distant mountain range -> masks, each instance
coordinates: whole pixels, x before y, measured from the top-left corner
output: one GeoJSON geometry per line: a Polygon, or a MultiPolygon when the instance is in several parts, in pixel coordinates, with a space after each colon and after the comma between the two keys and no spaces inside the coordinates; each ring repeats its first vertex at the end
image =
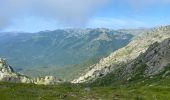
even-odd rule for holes
{"type": "Polygon", "coordinates": [[[0,44],[1,48],[0,53],[0,57],[7,59],[14,68],[15,70],[26,74],[27,75],[31,76],[46,75],[52,75],[60,77],[68,77],[73,76],[69,74],[74,74],[79,72],[89,66],[95,63],[100,59],[107,56],[112,52],[128,44],[134,36],[134,35],[130,34],[134,32],[130,31],[122,31],[106,29],[98,28],[100,29],[67,29],[51,31],[44,31],[36,33],[20,33],[14,32],[4,33],[0,35],[0,44]]]}

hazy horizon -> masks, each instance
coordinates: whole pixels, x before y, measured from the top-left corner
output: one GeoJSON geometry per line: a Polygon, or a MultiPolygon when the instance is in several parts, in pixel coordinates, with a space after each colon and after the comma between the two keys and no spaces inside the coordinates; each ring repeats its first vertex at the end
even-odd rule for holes
{"type": "Polygon", "coordinates": [[[53,29],[49,30],[51,29],[47,30],[49,29],[44,30],[34,31],[33,32],[27,31],[14,31],[16,30],[12,31],[7,31],[9,30],[5,31],[1,31],[0,34],[3,33],[36,33],[50,31],[63,30],[80,30],[93,29],[106,29],[118,31],[119,30],[129,30],[142,29],[150,29],[159,27],[164,26],[170,25],[168,24],[166,25],[162,25],[150,27],[138,27],[134,28],[136,27],[128,28],[116,28],[118,29],[114,28],[109,28],[105,27],[107,28],[103,27],[101,27],[89,28],[91,27],[87,28],[89,27],[85,28],[75,28],[77,27],[70,28],[64,27],[66,28],[59,28],[53,29]]]}

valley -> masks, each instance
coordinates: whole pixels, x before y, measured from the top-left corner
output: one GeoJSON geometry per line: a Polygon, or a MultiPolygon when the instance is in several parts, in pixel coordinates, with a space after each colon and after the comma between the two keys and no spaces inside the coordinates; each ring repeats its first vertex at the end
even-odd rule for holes
{"type": "Polygon", "coordinates": [[[87,0],[0,0],[0,100],[170,100],[170,18],[170,0],[87,0]]]}

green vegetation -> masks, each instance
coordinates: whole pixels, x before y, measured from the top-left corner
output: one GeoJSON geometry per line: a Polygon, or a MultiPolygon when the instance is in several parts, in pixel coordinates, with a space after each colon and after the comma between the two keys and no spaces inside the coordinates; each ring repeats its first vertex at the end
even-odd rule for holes
{"type": "MultiPolygon", "coordinates": [[[[105,73],[108,75],[104,76],[99,72],[100,78],[94,81],[89,81],[89,83],[79,84],[64,83],[56,85],[44,85],[26,84],[4,83],[0,83],[0,100],[169,100],[170,96],[170,65],[164,67],[163,65],[161,69],[156,68],[156,71],[160,71],[156,75],[148,72],[151,71],[150,66],[146,64],[151,58],[156,58],[153,56],[160,52],[154,51],[155,45],[152,46],[145,52],[147,53],[142,54],[135,59],[131,61],[131,60],[127,63],[118,64],[116,69],[114,69],[112,73],[105,73]],[[151,55],[150,51],[153,51],[153,55],[151,55]],[[148,54],[150,54],[148,58],[148,54]]],[[[66,78],[77,76],[78,78],[80,72],[86,69],[86,67],[98,62],[98,58],[100,59],[102,52],[106,50],[103,46],[107,44],[107,42],[111,40],[105,35],[100,36],[96,35],[98,31],[93,29],[92,36],[86,36],[84,41],[91,41],[96,39],[96,36],[101,38],[96,42],[95,40],[95,45],[87,45],[91,48],[89,52],[98,50],[101,52],[95,52],[92,58],[88,60],[83,60],[84,62],[76,64],[71,64],[72,68],[64,66],[67,70],[63,72],[61,68],[57,70],[61,73],[64,73],[66,78]],[[98,57],[94,56],[97,53],[98,57]],[[103,39],[107,40],[103,42],[103,39]]],[[[64,48],[68,51],[67,53],[75,56],[80,53],[78,51],[81,50],[86,53],[82,55],[90,54],[86,51],[86,44],[84,44],[82,49],[82,42],[78,40],[72,40],[73,36],[72,38],[68,38],[69,43],[62,44],[62,48],[64,48]],[[71,48],[76,48],[76,53],[71,53],[70,45],[71,48]]],[[[166,63],[162,62],[163,64],[167,64],[168,59],[169,55],[163,56],[165,55],[159,55],[155,61],[160,60],[160,62],[166,59],[166,63]],[[158,57],[161,56],[163,60],[158,57]]],[[[31,39],[41,44],[43,43],[38,40],[44,38],[48,38],[46,37],[36,36],[31,39]]],[[[41,64],[48,63],[48,60],[54,62],[53,58],[48,57],[43,59],[51,58],[46,61],[41,64]]],[[[137,47],[131,49],[127,50],[126,49],[125,54],[132,52],[132,49],[138,48],[137,47]]],[[[168,49],[162,51],[163,54],[169,54],[168,49]]],[[[54,67],[51,67],[53,72],[57,72],[54,67]]],[[[50,68],[45,66],[44,69],[50,70],[50,68]]],[[[48,48],[50,54],[54,49],[52,50],[48,48]]],[[[124,53],[118,53],[120,57],[124,53]]],[[[145,47],[146,45],[142,45],[141,48],[145,47]]],[[[77,57],[83,57],[81,54],[77,57]]],[[[64,63],[67,60],[62,59],[64,63]]],[[[38,71],[42,72],[43,70],[39,69],[38,71]]],[[[79,62],[81,59],[76,60],[79,62]]],[[[29,62],[32,64],[35,62],[29,62]]],[[[42,42],[45,44],[47,42],[42,42]]],[[[144,50],[140,49],[138,50],[144,50]]],[[[115,43],[118,44],[120,43],[115,43]]],[[[54,65],[49,65],[52,66],[54,65]]],[[[87,77],[88,78],[91,76],[87,77]]]]}
{"type": "Polygon", "coordinates": [[[138,71],[142,73],[138,73],[134,74],[134,77],[129,80],[117,78],[121,75],[123,68],[121,68],[116,72],[120,74],[117,74],[111,73],[102,78],[99,79],[92,83],[84,84],[77,84],[65,83],[57,85],[43,85],[12,83],[0,83],[0,100],[168,100],[170,97],[170,75],[166,72],[170,71],[170,65],[169,65],[159,74],[149,77],[143,77],[139,76],[142,74],[143,69],[145,69],[146,65],[142,64],[138,65],[135,70],[140,70],[138,71]]]}
{"type": "Polygon", "coordinates": [[[67,83],[58,85],[45,86],[43,85],[25,84],[5,83],[0,83],[0,99],[3,100],[89,100],[100,100],[98,99],[105,100],[168,100],[170,97],[170,77],[165,77],[167,78],[157,79],[155,81],[155,78],[151,79],[152,80],[147,79],[143,82],[140,81],[140,84],[136,83],[135,84],[131,83],[123,84],[125,85],[113,86],[104,86],[94,87],[96,86],[91,87],[86,84],[87,85],[75,85],[67,83]]]}
{"type": "Polygon", "coordinates": [[[153,83],[154,84],[159,84],[161,85],[166,82],[167,84],[165,84],[162,86],[170,85],[170,81],[169,81],[168,81],[170,74],[170,65],[166,66],[160,73],[152,76],[145,76],[144,74],[145,68],[146,70],[147,65],[140,62],[141,63],[136,64],[133,66],[133,70],[129,73],[128,74],[124,68],[126,68],[126,66],[124,66],[111,73],[110,73],[103,77],[99,78],[93,82],[88,85],[98,87],[103,86],[101,87],[110,86],[117,86],[119,87],[121,85],[128,86],[132,87],[136,85],[138,86],[139,85],[143,86],[145,85],[149,85],[153,83]],[[169,85],[168,83],[169,82],[169,85]]]}

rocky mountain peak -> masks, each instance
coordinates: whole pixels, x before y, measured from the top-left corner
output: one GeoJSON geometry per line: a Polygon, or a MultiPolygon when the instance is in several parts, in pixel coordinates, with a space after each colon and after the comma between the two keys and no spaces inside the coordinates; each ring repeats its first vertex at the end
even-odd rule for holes
{"type": "Polygon", "coordinates": [[[12,73],[13,71],[12,67],[9,66],[11,65],[8,65],[6,61],[4,59],[0,58],[0,72],[5,73],[12,73]]]}

